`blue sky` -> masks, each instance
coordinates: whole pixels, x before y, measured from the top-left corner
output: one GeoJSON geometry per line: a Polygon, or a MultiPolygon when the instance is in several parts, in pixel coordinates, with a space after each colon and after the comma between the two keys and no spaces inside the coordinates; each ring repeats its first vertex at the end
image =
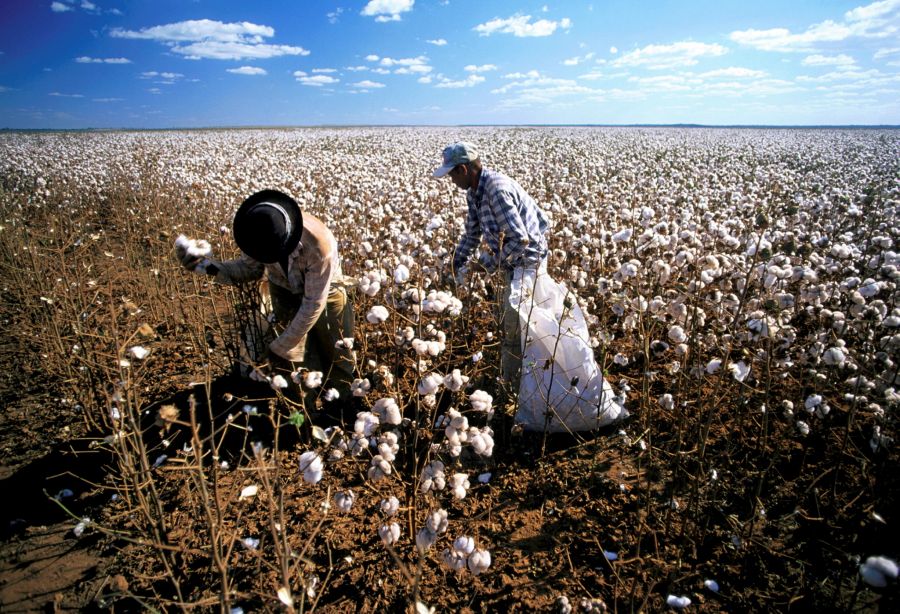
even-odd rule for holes
{"type": "Polygon", "coordinates": [[[256,1],[222,0],[5,0],[0,23],[0,128],[154,128],[263,125],[479,124],[668,123],[804,125],[817,124],[900,124],[900,0],[870,2],[827,0],[595,0],[591,2],[505,2],[488,0],[256,1]]]}

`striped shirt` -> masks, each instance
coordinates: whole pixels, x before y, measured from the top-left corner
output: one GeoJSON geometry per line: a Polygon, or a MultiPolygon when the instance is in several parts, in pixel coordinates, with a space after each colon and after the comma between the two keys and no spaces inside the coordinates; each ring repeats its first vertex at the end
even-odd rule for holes
{"type": "Polygon", "coordinates": [[[483,167],[476,190],[469,189],[467,193],[468,210],[464,232],[455,250],[453,262],[455,271],[463,267],[483,237],[490,251],[482,251],[478,262],[489,271],[495,271],[499,265],[509,271],[519,267],[536,268],[548,252],[546,233],[550,227],[547,218],[534,201],[516,181],[501,173],[483,167]]]}

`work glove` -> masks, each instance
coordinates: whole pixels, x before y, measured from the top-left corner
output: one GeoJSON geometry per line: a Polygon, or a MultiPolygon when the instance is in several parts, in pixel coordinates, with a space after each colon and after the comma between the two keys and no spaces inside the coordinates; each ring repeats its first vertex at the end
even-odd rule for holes
{"type": "Polygon", "coordinates": [[[217,269],[209,258],[211,255],[211,245],[205,240],[190,239],[183,234],[176,237],[175,246],[176,257],[179,261],[182,267],[187,270],[199,273],[209,273],[213,274],[217,269]]]}

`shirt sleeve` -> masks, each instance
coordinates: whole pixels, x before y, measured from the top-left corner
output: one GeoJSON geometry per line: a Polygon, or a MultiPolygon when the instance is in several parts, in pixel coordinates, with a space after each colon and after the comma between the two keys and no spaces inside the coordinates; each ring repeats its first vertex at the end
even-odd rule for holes
{"type": "Polygon", "coordinates": [[[252,259],[244,253],[239,258],[222,262],[210,261],[218,270],[214,278],[216,282],[228,285],[236,285],[256,281],[262,278],[265,268],[264,264],[252,259]]]}
{"type": "Polygon", "coordinates": [[[270,345],[271,351],[285,359],[292,361],[302,361],[304,356],[307,335],[325,309],[332,279],[336,271],[334,254],[327,254],[320,258],[312,258],[306,264],[304,272],[304,291],[300,307],[291,321],[282,333],[270,345]]]}
{"type": "Polygon", "coordinates": [[[529,241],[529,234],[518,207],[516,195],[507,190],[498,190],[492,197],[490,202],[493,215],[497,222],[499,231],[503,233],[500,244],[499,263],[508,263],[516,260],[518,256],[524,253],[529,241]]]}
{"type": "Polygon", "coordinates": [[[458,270],[464,266],[472,253],[479,243],[482,235],[482,232],[474,203],[474,199],[470,199],[468,206],[468,210],[464,229],[464,233],[460,239],[454,253],[453,264],[454,270],[458,270]]]}

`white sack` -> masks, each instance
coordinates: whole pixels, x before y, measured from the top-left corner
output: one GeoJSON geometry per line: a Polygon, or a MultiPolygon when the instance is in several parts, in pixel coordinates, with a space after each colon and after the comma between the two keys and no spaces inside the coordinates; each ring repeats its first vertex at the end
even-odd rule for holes
{"type": "Polygon", "coordinates": [[[518,310],[522,334],[523,356],[518,406],[515,421],[527,430],[555,432],[584,431],[607,425],[628,415],[624,407],[616,401],[611,387],[604,379],[594,357],[584,316],[573,295],[561,284],[553,280],[546,272],[546,264],[538,270],[516,269],[511,282],[510,304],[518,310]]]}

